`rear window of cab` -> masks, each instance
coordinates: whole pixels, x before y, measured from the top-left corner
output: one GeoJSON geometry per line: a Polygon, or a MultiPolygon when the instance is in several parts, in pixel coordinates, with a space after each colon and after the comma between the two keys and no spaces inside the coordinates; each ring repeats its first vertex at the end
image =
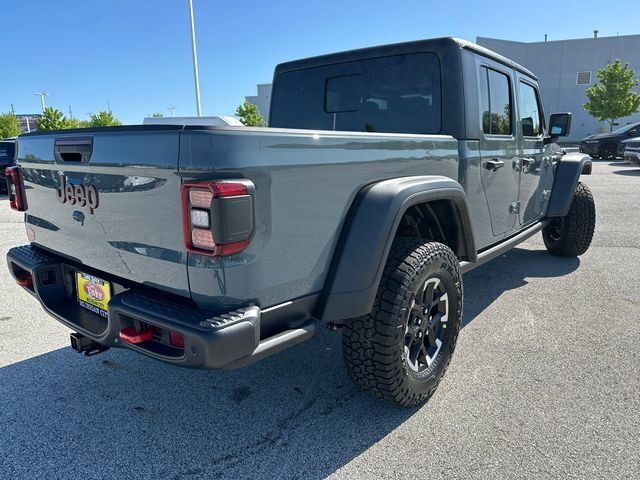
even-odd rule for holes
{"type": "Polygon", "coordinates": [[[327,130],[399,133],[430,134],[439,133],[441,128],[441,94],[440,67],[438,57],[432,53],[412,53],[329,65],[285,72],[277,76],[272,97],[270,127],[327,130]]]}

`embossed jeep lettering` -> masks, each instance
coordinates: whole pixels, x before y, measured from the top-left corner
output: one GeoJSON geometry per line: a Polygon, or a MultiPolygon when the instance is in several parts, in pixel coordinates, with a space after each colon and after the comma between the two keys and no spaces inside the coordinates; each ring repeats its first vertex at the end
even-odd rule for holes
{"type": "Polygon", "coordinates": [[[91,185],[87,186],[80,184],[75,185],[67,182],[66,175],[60,174],[60,185],[56,191],[56,195],[59,202],[63,204],[67,202],[71,205],[77,205],[80,207],[87,207],[90,214],[93,214],[95,209],[99,206],[99,198],[97,189],[91,185]]]}

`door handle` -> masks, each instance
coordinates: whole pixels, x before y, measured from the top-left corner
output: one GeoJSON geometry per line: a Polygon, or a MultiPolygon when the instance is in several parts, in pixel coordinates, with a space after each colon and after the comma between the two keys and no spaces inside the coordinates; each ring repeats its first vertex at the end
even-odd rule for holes
{"type": "Polygon", "coordinates": [[[54,151],[55,157],[58,162],[88,162],[91,158],[93,147],[93,137],[83,137],[81,138],[59,138],[55,140],[54,147],[54,151]]]}
{"type": "Polygon", "coordinates": [[[495,171],[505,166],[504,161],[499,160],[496,158],[492,158],[492,159],[486,162],[485,164],[485,168],[491,171],[495,171]]]}
{"type": "Polygon", "coordinates": [[[525,173],[529,173],[529,170],[536,162],[535,158],[531,157],[525,157],[520,159],[521,161],[522,169],[525,173]]]}

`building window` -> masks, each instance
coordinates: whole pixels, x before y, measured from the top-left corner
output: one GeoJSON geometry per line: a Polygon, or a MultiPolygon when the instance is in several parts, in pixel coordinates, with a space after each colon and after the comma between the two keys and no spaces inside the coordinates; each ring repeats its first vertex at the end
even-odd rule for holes
{"type": "Polygon", "coordinates": [[[591,73],[592,72],[588,71],[577,72],[577,85],[587,85],[591,84],[591,73]]]}

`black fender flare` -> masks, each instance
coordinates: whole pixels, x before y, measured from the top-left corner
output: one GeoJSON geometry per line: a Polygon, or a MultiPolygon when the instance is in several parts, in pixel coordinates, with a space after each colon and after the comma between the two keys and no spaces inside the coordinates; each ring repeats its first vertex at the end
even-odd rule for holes
{"type": "Polygon", "coordinates": [[[546,215],[548,217],[562,217],[567,215],[581,174],[591,174],[592,161],[590,156],[578,153],[570,153],[563,156],[556,166],[551,194],[546,215]]]}
{"type": "Polygon", "coordinates": [[[412,206],[436,200],[443,200],[451,202],[460,234],[457,256],[472,262],[478,260],[465,190],[456,180],[442,176],[413,176],[385,180],[367,186],[357,195],[344,224],[318,308],[316,318],[333,321],[365,315],[371,311],[389,252],[403,214],[412,206]]]}

